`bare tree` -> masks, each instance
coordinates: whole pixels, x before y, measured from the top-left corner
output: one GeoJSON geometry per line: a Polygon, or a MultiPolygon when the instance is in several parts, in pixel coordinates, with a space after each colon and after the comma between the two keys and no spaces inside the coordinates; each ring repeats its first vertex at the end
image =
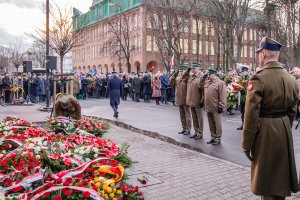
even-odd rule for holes
{"type": "Polygon", "coordinates": [[[46,68],[46,51],[45,44],[37,40],[33,42],[32,51],[32,59],[34,64],[43,68],[46,68]]]}
{"type": "Polygon", "coordinates": [[[23,46],[21,42],[17,42],[10,44],[10,47],[8,48],[9,58],[10,62],[12,63],[14,67],[16,67],[18,73],[18,68],[22,65],[24,57],[26,53],[23,49],[23,46]]]}
{"type": "MultiPolygon", "coordinates": [[[[111,51],[119,60],[120,63],[122,59],[125,59],[126,61],[128,72],[129,74],[131,71],[131,67],[130,60],[132,53],[136,50],[136,46],[135,46],[133,41],[134,37],[133,37],[131,29],[132,29],[132,25],[131,16],[124,13],[121,13],[117,20],[116,20],[107,19],[106,23],[108,23],[110,30],[109,32],[111,37],[110,40],[109,46],[111,47],[111,51]]],[[[121,6],[117,5],[115,5],[121,12],[121,6]]]]}
{"type": "MultiPolygon", "coordinates": [[[[55,4],[52,4],[51,9],[50,15],[51,14],[49,34],[49,38],[50,48],[54,50],[58,54],[60,58],[60,70],[63,74],[63,63],[65,55],[72,50],[72,48],[81,46],[83,42],[84,34],[82,33],[81,26],[77,26],[77,29],[73,30],[72,17],[72,8],[68,7],[62,8],[55,4]]],[[[29,34],[30,37],[39,42],[46,45],[46,29],[42,28],[35,30],[35,34],[29,34]]]]}
{"type": "Polygon", "coordinates": [[[4,47],[0,46],[0,73],[3,73],[8,71],[9,61],[8,49],[4,47]]]}
{"type": "Polygon", "coordinates": [[[176,65],[181,65],[187,61],[187,57],[189,50],[189,43],[185,40],[189,41],[190,25],[190,14],[191,8],[189,2],[184,2],[176,0],[175,1],[167,0],[158,1],[156,0],[145,1],[147,16],[147,25],[150,30],[150,34],[154,37],[155,43],[161,58],[161,62],[168,71],[170,70],[169,61],[174,54],[176,65]]]}

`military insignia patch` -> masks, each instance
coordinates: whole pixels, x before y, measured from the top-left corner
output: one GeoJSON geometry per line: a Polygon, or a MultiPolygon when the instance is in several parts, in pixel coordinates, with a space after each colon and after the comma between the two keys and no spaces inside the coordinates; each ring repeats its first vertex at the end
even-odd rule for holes
{"type": "Polygon", "coordinates": [[[248,91],[252,91],[253,89],[253,84],[251,83],[249,83],[248,87],[248,91]]]}

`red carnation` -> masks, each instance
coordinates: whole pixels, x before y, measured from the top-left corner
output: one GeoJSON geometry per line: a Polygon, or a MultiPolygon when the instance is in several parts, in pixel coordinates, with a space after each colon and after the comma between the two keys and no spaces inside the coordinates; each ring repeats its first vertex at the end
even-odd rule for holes
{"type": "Polygon", "coordinates": [[[55,200],[63,200],[61,196],[56,196],[52,199],[55,200]]]}
{"type": "Polygon", "coordinates": [[[83,198],[89,198],[90,197],[90,193],[86,191],[82,193],[83,198]]]}
{"type": "Polygon", "coordinates": [[[50,192],[46,192],[46,194],[45,192],[43,196],[46,197],[50,197],[50,192]]]}
{"type": "Polygon", "coordinates": [[[63,185],[65,186],[69,186],[71,184],[68,182],[64,182],[63,185]]]}
{"type": "Polygon", "coordinates": [[[23,176],[27,176],[28,175],[28,171],[26,170],[22,170],[21,173],[23,176]]]}
{"type": "Polygon", "coordinates": [[[72,191],[70,189],[66,188],[64,189],[62,189],[63,194],[68,197],[70,197],[72,195],[72,191]]]}

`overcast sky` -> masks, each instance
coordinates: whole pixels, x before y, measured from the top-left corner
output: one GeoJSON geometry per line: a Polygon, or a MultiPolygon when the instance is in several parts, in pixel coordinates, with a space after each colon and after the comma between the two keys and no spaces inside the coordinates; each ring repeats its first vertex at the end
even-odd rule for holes
{"type": "MultiPolygon", "coordinates": [[[[0,0],[0,45],[4,45],[7,46],[12,43],[16,41],[20,41],[25,44],[28,45],[30,42],[29,38],[27,37],[25,33],[31,33],[36,28],[43,25],[45,21],[45,17],[42,11],[43,3],[45,4],[46,0],[0,0]]],[[[62,6],[76,7],[78,9],[83,12],[87,12],[92,3],[92,0],[50,0],[62,6]]]]}

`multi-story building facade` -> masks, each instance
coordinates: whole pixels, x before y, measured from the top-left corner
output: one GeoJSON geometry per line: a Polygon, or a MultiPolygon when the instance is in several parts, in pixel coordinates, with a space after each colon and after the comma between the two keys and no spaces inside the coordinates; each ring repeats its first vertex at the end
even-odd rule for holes
{"type": "MultiPolygon", "coordinates": [[[[99,73],[111,73],[113,70],[126,72],[163,71],[164,69],[155,34],[152,32],[153,27],[149,24],[147,10],[142,0],[135,0],[121,1],[123,4],[118,4],[117,0],[94,0],[89,12],[83,14],[75,9],[73,18],[74,24],[74,30],[78,30],[79,37],[84,37],[84,43],[72,50],[72,63],[75,71],[87,73],[94,69],[99,73]],[[112,27],[122,28],[118,27],[125,22],[122,19],[125,15],[128,20],[128,35],[131,47],[134,47],[130,53],[129,64],[124,57],[113,51],[112,45],[116,32],[111,31],[112,27]]],[[[188,26],[182,28],[182,38],[180,38],[180,44],[181,52],[186,59],[185,63],[190,64],[197,61],[205,68],[211,68],[215,69],[223,65],[221,56],[217,60],[217,40],[216,33],[208,17],[202,17],[197,21],[191,16],[188,20],[188,26]],[[200,33],[200,39],[196,36],[200,33]]],[[[243,39],[243,46],[241,52],[241,63],[249,66],[255,68],[257,64],[257,59],[255,53],[255,49],[258,44],[259,38],[254,26],[248,25],[244,32],[243,39]]],[[[237,45],[234,45],[234,56],[237,57],[237,45]]]]}

